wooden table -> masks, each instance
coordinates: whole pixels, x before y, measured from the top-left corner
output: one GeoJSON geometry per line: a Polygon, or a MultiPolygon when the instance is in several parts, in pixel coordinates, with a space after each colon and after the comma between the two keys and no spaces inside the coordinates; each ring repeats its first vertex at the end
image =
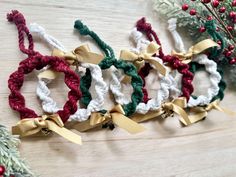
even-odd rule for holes
{"type": "MultiPolygon", "coordinates": [[[[35,173],[45,177],[61,176],[66,177],[145,177],[158,176],[163,177],[167,176],[184,177],[190,176],[209,177],[236,176],[236,121],[235,117],[230,117],[221,112],[211,111],[206,120],[188,127],[181,127],[176,116],[163,121],[157,120],[142,124],[148,129],[143,134],[131,135],[118,128],[113,131],[105,130],[85,133],[81,133],[83,140],[83,146],[77,146],[56,135],[46,138],[24,138],[20,147],[21,154],[29,163],[35,173]]],[[[84,0],[58,1],[54,0],[50,1],[44,0],[39,1],[27,0],[22,1],[12,0],[0,0],[0,39],[1,43],[0,78],[1,82],[0,91],[0,109],[1,113],[0,122],[10,128],[19,120],[18,114],[10,109],[8,103],[8,93],[7,82],[9,74],[16,70],[18,63],[26,57],[19,51],[16,27],[6,21],[6,14],[15,8],[24,13],[28,25],[34,21],[45,27],[48,33],[59,39],[68,49],[72,49],[87,41],[86,38],[82,38],[73,29],[74,20],[80,19],[103,38],[106,42],[112,46],[118,56],[121,49],[127,49],[131,47],[131,43],[128,39],[129,32],[140,17],[146,16],[156,30],[163,44],[165,53],[172,49],[170,35],[166,29],[166,22],[161,21],[152,10],[152,2],[145,0],[128,1],[122,0],[111,1],[107,0],[99,1],[84,0]]],[[[40,104],[35,95],[35,90],[37,82],[37,72],[32,72],[26,79],[22,91],[26,99],[28,106],[39,112],[41,111],[40,104]]],[[[53,97],[61,106],[66,99],[67,89],[61,77],[50,85],[53,97]]],[[[235,109],[236,92],[228,91],[221,105],[228,108],[235,109]]],[[[208,83],[206,79],[202,79],[205,73],[199,73],[194,80],[195,85],[202,84],[202,88],[197,88],[197,92],[203,92],[208,83]]],[[[50,54],[50,48],[41,41],[36,39],[36,49],[45,54],[50,54]]],[[[97,46],[90,42],[93,50],[98,51],[97,46]]],[[[112,101],[108,101],[107,106],[111,105],[112,101]]]]}

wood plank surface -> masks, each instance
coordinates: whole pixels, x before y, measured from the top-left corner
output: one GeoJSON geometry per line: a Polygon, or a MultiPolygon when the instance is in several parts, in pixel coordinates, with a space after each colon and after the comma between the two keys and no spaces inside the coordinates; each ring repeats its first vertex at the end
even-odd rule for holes
{"type": "MultiPolygon", "coordinates": [[[[117,128],[113,131],[103,130],[81,133],[83,140],[83,147],[73,144],[56,135],[45,138],[24,138],[20,147],[21,154],[29,163],[35,173],[43,177],[52,177],[56,176],[71,177],[184,177],[236,177],[236,119],[216,111],[212,111],[206,120],[188,127],[182,127],[179,123],[177,117],[171,118],[164,121],[154,120],[142,124],[148,129],[144,133],[136,135],[130,135],[124,131],[117,128]]],[[[114,1],[106,0],[99,1],[85,0],[55,1],[42,0],[38,1],[28,0],[19,1],[15,0],[0,0],[0,39],[1,43],[0,56],[0,78],[1,82],[0,89],[0,123],[10,128],[19,120],[17,113],[11,110],[8,104],[8,93],[7,82],[9,74],[16,70],[18,63],[26,57],[19,51],[16,27],[6,21],[6,14],[14,8],[24,13],[28,24],[35,22],[45,27],[48,33],[59,39],[68,49],[72,49],[85,42],[91,43],[92,49],[99,52],[98,47],[85,38],[81,38],[77,32],[73,30],[73,24],[76,19],[80,19],[103,38],[106,42],[112,46],[118,56],[121,49],[127,49],[133,46],[128,38],[131,29],[139,18],[146,16],[156,30],[163,44],[164,51],[169,53],[174,45],[166,29],[166,22],[162,21],[152,10],[152,1],[146,0],[118,0],[114,1]]],[[[40,103],[34,94],[37,82],[37,72],[32,72],[26,79],[22,91],[26,99],[28,106],[39,112],[41,112],[40,103]]],[[[61,78],[53,82],[50,86],[53,98],[57,100],[60,106],[66,99],[67,89],[61,78]]],[[[236,98],[236,92],[227,90],[225,98],[220,105],[235,110],[236,98]]],[[[202,85],[196,92],[203,92],[209,81],[204,78],[204,73],[199,73],[194,81],[195,86],[202,85]]],[[[35,40],[36,49],[45,54],[50,54],[50,48],[39,40],[35,40]]],[[[108,101],[106,107],[111,106],[112,102],[108,101]]]]}

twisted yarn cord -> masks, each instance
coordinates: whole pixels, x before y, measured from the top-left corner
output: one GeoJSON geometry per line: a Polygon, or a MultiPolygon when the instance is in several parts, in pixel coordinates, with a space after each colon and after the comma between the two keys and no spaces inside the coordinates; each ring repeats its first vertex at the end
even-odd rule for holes
{"type": "MultiPolygon", "coordinates": [[[[149,99],[148,94],[148,92],[146,88],[145,88],[146,83],[145,79],[149,74],[151,69],[153,69],[151,65],[150,64],[145,62],[144,68],[143,66],[138,72],[139,76],[142,78],[143,84],[142,91],[144,96],[143,97],[143,102],[146,103],[147,103],[149,99]]],[[[136,53],[138,53],[143,50],[143,46],[145,45],[146,47],[147,41],[142,39],[142,33],[138,32],[136,28],[135,28],[131,31],[130,36],[130,38],[135,42],[136,46],[137,47],[130,50],[136,53]]]]}
{"type": "Polygon", "coordinates": [[[29,31],[27,27],[26,26],[26,22],[23,15],[16,10],[13,10],[11,13],[7,14],[7,18],[9,22],[11,22],[15,23],[16,26],[18,31],[18,38],[19,48],[21,51],[29,56],[31,55],[35,55],[37,52],[34,51],[34,45],[33,41],[32,36],[29,31]],[[24,42],[24,36],[25,34],[28,40],[28,49],[25,47],[24,42]]]}
{"type": "MultiPolygon", "coordinates": [[[[212,48],[210,55],[210,58],[214,59],[215,58],[220,55],[223,51],[225,47],[226,43],[225,45],[225,40],[223,38],[216,30],[217,29],[216,24],[214,20],[208,20],[210,21],[206,21],[204,27],[205,25],[206,30],[211,37],[212,37],[215,42],[217,42],[219,40],[221,42],[221,46],[220,49],[217,49],[217,47],[212,48]]],[[[218,62],[217,60],[216,62],[218,62]]]]}
{"type": "Polygon", "coordinates": [[[144,67],[143,67],[139,70],[138,74],[142,79],[143,83],[142,87],[143,97],[143,102],[145,103],[149,102],[147,101],[150,100],[149,95],[148,97],[148,92],[146,88],[146,83],[145,78],[149,75],[150,71],[151,70],[153,69],[151,65],[149,63],[145,63],[144,67]]]}
{"type": "MultiPolygon", "coordinates": [[[[216,43],[218,40],[221,41],[221,47],[220,49],[214,48],[212,50],[209,57],[210,58],[216,61],[216,62],[220,62],[216,60],[215,59],[215,57],[219,56],[223,51],[226,45],[226,43],[224,39],[216,30],[216,25],[214,20],[210,20],[212,21],[208,21],[205,23],[205,27],[208,33],[213,39],[216,43]]],[[[221,80],[219,84],[219,88],[220,88],[218,95],[217,95],[211,100],[214,101],[218,99],[222,100],[224,97],[224,92],[226,88],[226,83],[223,78],[224,74],[223,70],[219,67],[218,66],[217,70],[220,74],[222,79],[221,80]]]]}
{"type": "Polygon", "coordinates": [[[62,43],[52,36],[46,33],[46,30],[41,26],[36,23],[31,23],[29,27],[29,31],[34,35],[39,37],[41,39],[45,41],[52,46],[64,52],[66,52],[67,51],[65,47],[62,44],[62,43]]]}
{"type": "Polygon", "coordinates": [[[175,42],[175,48],[181,52],[185,52],[185,49],[182,38],[181,37],[177,31],[176,30],[176,26],[177,20],[176,18],[172,18],[168,20],[168,29],[172,36],[175,42]]]}
{"type": "MultiPolygon", "coordinates": [[[[100,40],[94,40],[97,42],[98,46],[102,49],[106,56],[110,56],[111,58],[115,58],[115,56],[112,48],[104,42],[103,41],[99,39],[99,36],[95,33],[88,30],[87,26],[84,25],[84,29],[83,27],[80,31],[81,36],[82,35],[89,35],[94,39],[98,39],[100,40]]],[[[124,99],[124,94],[119,94],[119,91],[121,89],[121,85],[119,89],[116,85],[120,85],[120,82],[118,78],[118,72],[112,72],[111,75],[110,89],[114,95],[116,102],[122,105],[128,103],[126,99],[124,99]],[[117,90],[118,88],[119,90],[117,90]]],[[[83,92],[83,97],[82,95],[81,104],[82,102],[86,107],[91,100],[91,95],[88,91],[91,85],[91,82],[89,78],[91,78],[91,74],[89,72],[85,72],[87,73],[81,78],[82,81],[86,81],[85,82],[81,82],[81,84],[80,86],[83,92]]],[[[76,28],[75,25],[74,27],[76,28]]],[[[80,25],[79,23],[78,25],[80,25]]],[[[76,26],[76,23],[75,24],[76,26]]]]}
{"type": "MultiPolygon", "coordinates": [[[[114,96],[117,103],[122,104],[120,105],[126,104],[130,101],[129,100],[122,92],[121,87],[122,89],[121,83],[120,81],[122,76],[120,72],[117,70],[113,69],[111,76],[110,87],[111,90],[114,96]]],[[[150,68],[153,68],[147,63],[145,63],[145,66],[140,69],[138,73],[141,78],[142,78],[143,84],[142,90],[143,94],[143,102],[145,102],[145,103],[149,100],[148,95],[148,93],[145,87],[145,78],[149,73],[150,68]]],[[[141,36],[136,36],[138,35],[132,36],[132,31],[131,33],[131,38],[134,39],[135,43],[139,43],[137,44],[137,48],[133,48],[130,50],[136,53],[140,53],[138,51],[142,49],[143,46],[144,44],[146,48],[146,43],[147,41],[149,45],[149,41],[143,40],[142,39],[142,35],[140,32],[141,36]],[[141,38],[141,40],[138,39],[141,38]]]]}
{"type": "MultiPolygon", "coordinates": [[[[181,91],[182,89],[182,93],[181,98],[182,96],[185,97],[188,101],[192,93],[194,89],[193,88],[192,82],[193,80],[193,74],[189,71],[189,67],[188,65],[181,62],[177,56],[164,55],[164,54],[161,49],[159,52],[159,56],[163,61],[164,62],[168,63],[173,69],[177,69],[179,73],[183,74],[182,79],[182,86],[181,91]]],[[[142,19],[138,20],[136,26],[138,31],[144,32],[146,35],[149,41],[153,41],[153,37],[158,44],[161,46],[161,45],[160,41],[157,35],[152,29],[151,24],[146,22],[145,18],[140,18],[142,19]]]]}
{"type": "Polygon", "coordinates": [[[35,118],[39,116],[33,111],[25,106],[25,100],[23,96],[20,92],[20,90],[23,85],[24,79],[24,75],[30,73],[35,69],[39,70],[47,65],[51,65],[52,69],[58,72],[63,72],[65,75],[65,84],[69,87],[70,91],[68,93],[68,99],[63,107],[63,110],[59,110],[58,113],[64,123],[67,121],[70,115],[75,113],[77,109],[77,101],[81,98],[81,93],[79,89],[78,90],[80,81],[79,78],[69,67],[64,61],[64,60],[58,57],[44,56],[37,52],[33,51],[33,42],[32,37],[27,28],[25,22],[24,16],[20,12],[16,11],[13,11],[7,15],[8,21],[15,23],[17,27],[19,36],[19,46],[21,51],[28,54],[28,58],[20,62],[18,69],[10,75],[8,82],[8,86],[10,90],[9,100],[9,104],[12,109],[18,111],[20,115],[21,119],[28,118],[35,118]],[[29,44],[30,44],[28,49],[26,49],[24,43],[24,39],[21,38],[24,33],[20,30],[24,30],[28,35],[29,44]]]}
{"type": "MultiPolygon", "coordinates": [[[[213,97],[217,95],[220,89],[218,85],[222,79],[221,76],[217,70],[217,64],[213,61],[208,59],[208,57],[204,54],[199,54],[201,55],[194,56],[192,61],[190,65],[191,66],[190,70],[194,75],[195,73],[198,65],[205,66],[205,70],[209,73],[210,83],[211,86],[210,87],[207,91],[207,95],[201,95],[197,97],[195,96],[191,96],[188,102],[188,107],[192,107],[201,105],[205,105],[210,103],[213,97]],[[194,70],[194,72],[191,71],[194,70]]],[[[180,52],[184,52],[185,51],[183,41],[181,37],[177,31],[176,30],[176,19],[171,19],[167,22],[169,23],[169,27],[168,28],[171,33],[173,37],[175,42],[175,46],[180,52]]]]}
{"type": "MultiPolygon", "coordinates": [[[[217,95],[216,95],[212,98],[210,102],[212,102],[218,99],[221,100],[224,98],[224,92],[226,88],[226,83],[223,78],[223,74],[222,69],[221,71],[218,67],[217,69],[217,72],[220,74],[221,78],[220,82],[218,84],[219,91],[218,91],[217,95]]],[[[195,74],[196,72],[202,68],[202,65],[198,63],[193,63],[195,62],[191,63],[190,64],[190,71],[195,74]]],[[[194,95],[193,97],[195,97],[194,95]]]]}
{"type": "Polygon", "coordinates": [[[194,57],[192,65],[193,66],[195,62],[205,66],[205,70],[209,73],[210,85],[211,85],[210,88],[208,88],[206,96],[202,95],[201,95],[196,98],[190,97],[188,104],[189,107],[193,107],[196,106],[209,104],[213,97],[217,95],[220,89],[218,85],[219,84],[221,80],[221,76],[217,71],[217,64],[213,61],[208,59],[206,55],[205,54],[201,54],[194,57]]]}
{"type": "Polygon", "coordinates": [[[219,100],[223,100],[224,96],[224,92],[227,86],[227,85],[224,79],[224,75],[223,70],[219,67],[218,66],[217,70],[220,74],[222,79],[221,80],[218,86],[219,86],[220,89],[219,90],[218,94],[214,97],[213,98],[211,101],[212,102],[219,99],[219,100]]]}
{"type": "MultiPolygon", "coordinates": [[[[141,19],[137,21],[136,26],[138,31],[145,32],[146,35],[149,41],[153,41],[153,36],[155,40],[158,45],[162,46],[160,41],[156,33],[154,33],[156,32],[152,30],[152,27],[150,23],[146,23],[146,21],[145,17],[142,17],[141,19]]],[[[159,51],[159,57],[162,58],[165,56],[163,52],[162,47],[161,47],[159,51]]]]}
{"type": "Polygon", "coordinates": [[[121,105],[128,104],[129,102],[129,98],[128,100],[126,95],[122,92],[122,88],[121,81],[122,76],[124,73],[119,71],[118,69],[113,66],[111,68],[111,74],[110,85],[110,89],[113,95],[116,102],[121,105]]]}
{"type": "MultiPolygon", "coordinates": [[[[177,84],[174,79],[170,74],[168,74],[165,76],[163,76],[157,72],[157,76],[161,79],[159,79],[160,85],[160,89],[156,92],[156,96],[153,98],[147,101],[147,103],[139,103],[139,104],[136,109],[136,112],[143,114],[147,113],[150,110],[155,110],[159,109],[163,101],[168,99],[171,96],[175,96],[180,95],[180,92],[177,87],[177,84]]],[[[140,53],[142,49],[141,45],[143,42],[143,48],[146,48],[150,43],[150,42],[142,38],[142,33],[140,32],[135,28],[136,29],[133,29],[131,34],[131,38],[133,38],[137,45],[137,48],[133,49],[139,52],[136,53],[140,53]]],[[[157,57],[156,59],[161,61],[158,62],[162,63],[163,62],[159,59],[157,57]]]]}
{"type": "MultiPolygon", "coordinates": [[[[95,90],[97,97],[89,102],[87,106],[87,109],[78,109],[74,115],[71,115],[69,121],[73,120],[76,121],[83,121],[88,119],[91,114],[91,112],[93,112],[101,110],[104,103],[105,95],[108,91],[108,88],[102,77],[102,72],[99,66],[94,64],[85,63],[81,63],[82,67],[86,68],[86,72],[90,72],[92,77],[88,77],[86,78],[82,77],[80,83],[83,87],[80,87],[83,97],[89,97],[92,99],[90,94],[86,87],[85,87],[87,83],[91,85],[91,79],[93,78],[95,82],[95,90]]],[[[37,95],[38,95],[42,102],[43,107],[47,112],[54,113],[59,109],[55,101],[48,96],[50,96],[50,92],[46,85],[47,82],[44,82],[44,79],[39,81],[37,91],[37,95]]],[[[40,37],[47,42],[53,47],[63,51],[63,52],[67,52],[66,48],[55,38],[47,34],[44,28],[34,23],[35,24],[31,24],[31,26],[30,30],[34,32],[35,36],[36,35],[42,36],[40,37]]]]}
{"type": "Polygon", "coordinates": [[[102,41],[97,35],[97,34],[92,31],[89,30],[87,26],[84,25],[81,21],[77,20],[75,23],[74,28],[75,28],[79,31],[81,35],[88,35],[92,37],[100,48],[103,50],[106,55],[106,56],[99,64],[102,70],[103,69],[107,69],[111,67],[113,65],[118,69],[122,69],[126,75],[132,77],[131,82],[131,84],[133,88],[133,92],[131,96],[131,102],[122,106],[126,116],[128,116],[134,113],[136,109],[137,105],[137,104],[141,102],[143,98],[142,87],[142,79],[138,75],[135,66],[122,60],[118,60],[116,59],[113,51],[112,48],[102,41]]]}

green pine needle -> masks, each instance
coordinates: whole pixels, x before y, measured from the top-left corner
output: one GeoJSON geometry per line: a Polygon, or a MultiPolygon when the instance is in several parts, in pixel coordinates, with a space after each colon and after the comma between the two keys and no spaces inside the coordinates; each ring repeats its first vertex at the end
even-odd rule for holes
{"type": "Polygon", "coordinates": [[[5,167],[6,171],[4,174],[4,177],[9,177],[7,176],[13,175],[16,177],[30,177],[34,176],[32,172],[30,171],[29,167],[25,164],[24,160],[21,159],[17,147],[18,146],[20,142],[19,139],[16,138],[11,135],[4,126],[0,125],[0,165],[2,165],[5,167]]]}

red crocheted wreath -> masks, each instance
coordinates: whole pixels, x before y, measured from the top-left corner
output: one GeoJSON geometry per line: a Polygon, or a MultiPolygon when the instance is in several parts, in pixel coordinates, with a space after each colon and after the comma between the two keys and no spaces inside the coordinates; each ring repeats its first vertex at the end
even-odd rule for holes
{"type": "Polygon", "coordinates": [[[25,100],[23,96],[20,92],[20,90],[23,84],[25,75],[31,72],[35,69],[39,70],[48,65],[50,65],[51,69],[58,72],[62,72],[66,75],[64,79],[66,84],[70,89],[68,93],[68,99],[63,108],[64,109],[57,112],[60,117],[64,123],[68,120],[69,116],[77,111],[77,102],[81,97],[81,93],[79,89],[80,84],[80,80],[78,75],[72,70],[70,68],[64,59],[58,57],[50,56],[44,56],[38,52],[34,51],[33,47],[34,48],[32,36],[27,28],[25,20],[23,15],[19,12],[15,10],[8,14],[7,17],[8,21],[13,22],[16,24],[18,30],[19,40],[19,47],[22,52],[28,55],[28,57],[20,63],[18,69],[10,75],[8,82],[8,86],[10,90],[9,100],[9,104],[12,109],[18,111],[20,114],[21,119],[28,118],[34,118],[39,117],[34,111],[30,109],[25,106],[25,100]],[[29,47],[25,49],[24,40],[24,35],[26,35],[28,39],[29,43],[29,47]]]}
{"type": "MultiPolygon", "coordinates": [[[[190,96],[192,93],[194,89],[192,83],[194,75],[189,71],[189,65],[181,62],[178,57],[169,55],[164,55],[164,54],[161,47],[160,49],[159,52],[159,56],[163,61],[164,62],[168,63],[173,69],[177,69],[180,74],[181,72],[182,76],[182,96],[189,100],[190,96]]],[[[153,29],[152,31],[152,27],[151,24],[146,22],[145,18],[144,17],[139,20],[138,20],[136,24],[137,30],[138,30],[145,33],[149,41],[153,41],[153,37],[155,39],[156,43],[160,45],[161,46],[161,43],[157,35],[153,29]]]]}

